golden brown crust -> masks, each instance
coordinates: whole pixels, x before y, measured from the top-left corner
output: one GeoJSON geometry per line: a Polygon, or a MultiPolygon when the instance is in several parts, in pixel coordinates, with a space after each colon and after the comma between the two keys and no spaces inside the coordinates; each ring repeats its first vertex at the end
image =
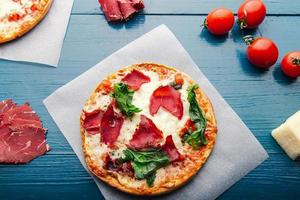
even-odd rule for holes
{"type": "Polygon", "coordinates": [[[52,4],[53,0],[41,0],[38,6],[39,9],[38,9],[34,15],[34,17],[27,21],[22,21],[24,22],[20,23],[16,31],[13,31],[13,33],[9,32],[10,31],[0,32],[0,44],[8,42],[16,39],[22,36],[28,32],[32,29],[45,17],[49,10],[52,4]]]}
{"type": "MultiPolygon", "coordinates": [[[[206,146],[202,146],[199,150],[193,150],[188,144],[186,147],[190,152],[187,159],[183,162],[178,163],[177,166],[181,169],[181,173],[177,177],[168,179],[160,185],[155,185],[152,187],[139,187],[137,188],[129,187],[128,184],[123,184],[119,181],[118,176],[122,176],[115,173],[101,169],[92,161],[91,156],[87,152],[87,148],[85,140],[85,130],[82,125],[83,125],[83,112],[80,118],[81,129],[82,145],[86,160],[87,165],[90,171],[96,176],[103,181],[107,183],[113,187],[118,189],[124,192],[136,195],[158,195],[169,192],[183,185],[196,175],[200,168],[203,166],[211,152],[212,151],[217,133],[217,126],[216,121],[211,103],[208,98],[200,88],[196,90],[197,99],[199,104],[203,110],[207,119],[207,123],[206,136],[208,140],[208,144],[206,146]]],[[[159,64],[151,63],[144,63],[140,64],[137,64],[124,68],[113,74],[108,76],[108,78],[100,83],[96,88],[91,96],[85,104],[93,104],[95,100],[96,93],[103,90],[103,83],[114,79],[120,74],[122,74],[132,70],[133,69],[138,69],[151,70],[156,72],[163,76],[169,71],[177,72],[178,71],[174,68],[159,64]]],[[[196,84],[191,78],[184,73],[180,72],[184,76],[188,79],[190,84],[196,84]]]]}

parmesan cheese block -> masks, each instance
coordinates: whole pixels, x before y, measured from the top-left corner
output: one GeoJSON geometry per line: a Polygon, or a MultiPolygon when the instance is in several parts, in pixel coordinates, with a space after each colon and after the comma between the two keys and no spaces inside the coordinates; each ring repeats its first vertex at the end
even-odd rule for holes
{"type": "Polygon", "coordinates": [[[284,150],[288,155],[290,158],[294,160],[300,157],[300,111],[299,111],[287,119],[285,123],[282,124],[277,128],[272,131],[272,135],[274,138],[278,143],[284,150]]]}

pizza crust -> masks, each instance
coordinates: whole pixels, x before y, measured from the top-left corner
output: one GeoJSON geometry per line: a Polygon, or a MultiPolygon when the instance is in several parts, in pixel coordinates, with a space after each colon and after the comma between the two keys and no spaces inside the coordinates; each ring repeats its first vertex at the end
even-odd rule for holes
{"type": "MultiPolygon", "coordinates": [[[[144,195],[149,196],[167,193],[187,183],[191,178],[195,176],[200,169],[204,164],[209,156],[213,148],[217,134],[217,124],[211,102],[200,88],[195,91],[196,93],[198,102],[206,116],[207,122],[207,127],[206,131],[208,142],[207,146],[203,146],[198,150],[192,150],[192,146],[186,145],[186,146],[191,152],[185,160],[176,164],[180,171],[178,176],[167,179],[162,183],[158,185],[154,183],[154,187],[149,187],[145,184],[134,187],[129,187],[128,184],[124,184],[124,182],[120,182],[118,176],[122,176],[114,172],[108,171],[97,166],[91,158],[91,156],[87,153],[87,149],[85,131],[83,127],[83,112],[80,118],[82,143],[83,153],[84,151],[87,166],[92,173],[100,179],[115,188],[127,193],[135,195],[144,195]]],[[[137,64],[124,68],[113,74],[107,77],[108,81],[115,79],[120,73],[125,73],[130,71],[133,69],[144,69],[154,71],[163,76],[166,72],[170,71],[177,72],[176,68],[169,67],[164,65],[152,63],[143,63],[141,64],[137,64]]],[[[93,104],[98,92],[102,90],[103,80],[96,88],[86,103],[86,105],[93,104]]],[[[189,84],[196,84],[190,77],[182,72],[180,72],[183,76],[189,80],[189,84]]],[[[172,163],[164,168],[175,168],[172,163]]],[[[126,181],[136,181],[130,178],[126,181]]]]}
{"type": "Polygon", "coordinates": [[[53,0],[41,0],[40,4],[37,6],[39,6],[43,9],[36,12],[36,14],[29,20],[22,21],[17,27],[12,30],[6,31],[8,30],[2,31],[0,29],[0,44],[3,43],[5,43],[16,39],[22,36],[28,32],[32,29],[45,17],[49,10],[52,4],[53,0]]]}

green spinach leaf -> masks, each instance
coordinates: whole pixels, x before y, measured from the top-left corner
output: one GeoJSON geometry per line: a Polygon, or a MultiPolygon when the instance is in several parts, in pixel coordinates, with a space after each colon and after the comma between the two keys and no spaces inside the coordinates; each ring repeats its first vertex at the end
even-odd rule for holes
{"type": "Polygon", "coordinates": [[[156,172],[155,172],[151,174],[146,178],[147,185],[150,187],[152,187],[156,177],[156,172]]]}
{"type": "Polygon", "coordinates": [[[205,133],[207,122],[207,121],[202,110],[199,105],[197,101],[195,91],[199,87],[196,85],[192,85],[194,86],[190,86],[187,90],[188,92],[188,96],[187,98],[190,104],[189,111],[189,115],[192,121],[194,122],[196,130],[193,132],[189,132],[185,134],[184,139],[185,141],[195,149],[199,149],[201,145],[205,145],[208,143],[206,137],[205,138],[205,133]]]}
{"type": "Polygon", "coordinates": [[[167,165],[171,162],[170,161],[167,155],[161,150],[141,151],[137,151],[129,149],[127,149],[123,151],[123,152],[125,156],[122,160],[123,162],[130,161],[134,170],[136,178],[141,179],[146,179],[147,181],[148,186],[150,187],[152,186],[156,176],[156,172],[158,169],[167,165]]]}
{"type": "Polygon", "coordinates": [[[132,102],[134,91],[130,90],[126,84],[122,83],[116,83],[118,84],[114,84],[114,92],[112,95],[115,99],[118,107],[119,107],[123,114],[127,115],[126,116],[131,118],[133,115],[133,114],[141,111],[142,110],[138,108],[132,104],[132,102]]]}

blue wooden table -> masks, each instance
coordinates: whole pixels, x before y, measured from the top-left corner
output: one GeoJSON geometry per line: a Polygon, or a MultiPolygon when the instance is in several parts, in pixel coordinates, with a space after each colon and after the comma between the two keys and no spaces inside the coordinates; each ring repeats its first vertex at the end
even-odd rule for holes
{"type": "MultiPolygon", "coordinates": [[[[300,80],[292,80],[285,77],[282,73],[278,63],[268,71],[261,71],[252,67],[247,61],[245,54],[245,47],[237,27],[226,37],[217,38],[200,29],[200,25],[209,11],[217,7],[225,6],[235,11],[242,0],[146,0],[146,9],[127,23],[113,24],[108,24],[99,8],[97,0],[75,0],[75,1],[58,68],[47,67],[36,64],[6,61],[0,60],[0,99],[12,98],[20,104],[28,100],[42,118],[44,126],[49,129],[47,139],[52,148],[50,152],[26,165],[15,166],[11,165],[0,166],[0,200],[55,199],[77,199],[81,200],[104,199],[92,179],[81,165],[68,143],[56,126],[41,101],[59,87],[70,81],[113,52],[144,33],[163,23],[167,25],[175,34],[204,73],[252,131],[271,157],[219,197],[223,199],[299,199],[300,193],[300,163],[289,160],[270,135],[271,130],[277,126],[288,116],[300,109],[300,80]]],[[[268,10],[268,16],[258,30],[251,32],[257,36],[263,36],[271,38],[278,44],[281,59],[286,52],[300,49],[299,29],[300,25],[300,2],[295,0],[265,0],[268,10]]]]}

